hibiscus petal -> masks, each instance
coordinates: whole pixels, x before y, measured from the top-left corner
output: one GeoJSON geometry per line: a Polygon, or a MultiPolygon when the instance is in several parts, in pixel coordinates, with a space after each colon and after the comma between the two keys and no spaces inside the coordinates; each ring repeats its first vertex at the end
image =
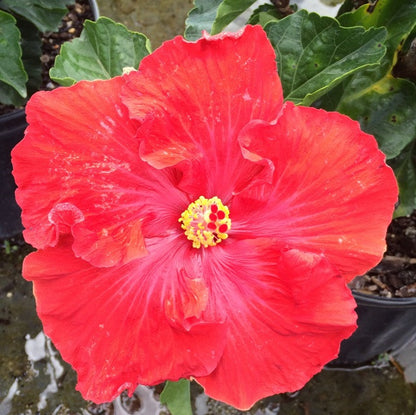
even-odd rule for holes
{"type": "Polygon", "coordinates": [[[13,151],[14,174],[18,185],[17,199],[23,210],[23,220],[26,240],[37,248],[56,246],[61,234],[72,233],[75,239],[73,247],[75,254],[97,266],[108,266],[125,263],[146,253],[142,226],[147,226],[145,222],[158,210],[160,229],[171,229],[175,226],[179,213],[166,206],[166,200],[175,201],[182,205],[187,202],[171,183],[174,178],[169,172],[161,172],[152,168],[138,157],[139,144],[135,137],[138,124],[129,119],[127,111],[119,97],[123,81],[121,76],[107,81],[81,82],[69,88],[60,88],[51,92],[41,92],[33,96],[27,106],[28,129],[23,140],[13,151]]]}
{"type": "Polygon", "coordinates": [[[378,150],[375,138],[359,130],[358,123],[343,115],[305,107],[298,107],[287,101],[276,124],[256,122],[244,129],[239,137],[246,158],[255,161],[264,158],[272,162],[275,167],[274,185],[248,191],[233,203],[233,236],[250,237],[274,237],[283,245],[317,253],[323,253],[347,280],[365,272],[379,262],[385,249],[385,236],[387,227],[391,220],[397,196],[397,186],[393,171],[385,164],[385,156],[378,150]],[[246,208],[251,205],[255,206],[250,211],[246,208]]]}
{"type": "Polygon", "coordinates": [[[38,313],[43,323],[45,332],[50,337],[65,359],[74,367],[78,374],[78,389],[84,397],[98,403],[112,400],[126,388],[132,394],[138,384],[154,385],[168,379],[173,380],[194,375],[201,376],[209,374],[215,368],[224,348],[225,340],[224,312],[216,312],[209,303],[210,291],[204,280],[193,276],[199,272],[190,259],[188,244],[178,244],[174,238],[166,238],[149,247],[149,255],[122,266],[107,268],[96,268],[72,254],[70,237],[64,237],[57,247],[32,253],[25,259],[23,273],[25,278],[33,281],[38,313]]]}
{"type": "Polygon", "coordinates": [[[257,400],[273,394],[298,390],[329,361],[336,357],[342,340],[350,336],[356,327],[355,302],[344,281],[324,257],[295,250],[280,252],[267,241],[244,241],[228,244],[226,252],[213,251],[213,264],[227,270],[227,275],[215,276],[213,284],[217,303],[226,309],[228,317],[227,343],[222,357],[215,371],[208,376],[196,378],[209,396],[243,410],[249,409],[257,400]]]}
{"type": "Polygon", "coordinates": [[[194,181],[199,177],[200,194],[210,194],[207,183],[216,183],[216,194],[221,194],[221,186],[226,176],[229,189],[241,186],[253,172],[244,175],[245,170],[253,166],[242,158],[237,139],[238,132],[251,120],[258,119],[269,121],[276,119],[281,108],[283,98],[281,85],[276,71],[275,54],[261,26],[247,26],[244,31],[203,38],[194,43],[179,37],[165,43],[153,53],[142,60],[139,71],[128,75],[127,87],[123,91],[123,102],[128,106],[131,117],[138,119],[142,124],[138,132],[142,140],[140,151],[141,158],[157,168],[171,166],[185,160],[200,161],[193,172],[194,181]]]}

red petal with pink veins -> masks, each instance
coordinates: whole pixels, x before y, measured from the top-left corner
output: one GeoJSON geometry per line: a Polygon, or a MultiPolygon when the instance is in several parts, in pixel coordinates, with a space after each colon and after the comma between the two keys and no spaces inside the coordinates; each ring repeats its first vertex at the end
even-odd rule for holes
{"type": "Polygon", "coordinates": [[[71,250],[69,238],[63,238],[59,246],[30,254],[25,260],[23,273],[25,278],[33,281],[38,313],[43,323],[46,334],[50,337],[65,359],[74,367],[78,374],[78,389],[84,397],[98,403],[112,400],[126,388],[132,394],[138,384],[153,385],[168,379],[175,380],[184,377],[208,375],[215,368],[223,352],[225,341],[224,310],[215,310],[211,301],[211,289],[204,279],[194,257],[196,250],[190,251],[188,242],[164,237],[148,247],[149,253],[146,257],[132,261],[125,265],[111,268],[97,268],[74,256],[71,250]]]}
{"type": "Polygon", "coordinates": [[[278,251],[265,240],[237,242],[229,245],[222,255],[219,249],[213,250],[212,267],[227,269],[227,274],[212,273],[213,296],[218,304],[225,308],[228,318],[227,343],[222,357],[215,371],[208,376],[196,378],[209,396],[243,410],[249,409],[257,400],[273,394],[298,390],[329,361],[337,356],[341,341],[351,335],[356,327],[355,302],[342,277],[338,276],[335,270],[323,256],[292,250],[282,253],[278,251]]]}
{"type": "Polygon", "coordinates": [[[247,182],[249,177],[257,174],[258,167],[242,158],[237,139],[239,131],[254,118],[269,121],[276,119],[281,108],[283,99],[281,85],[276,71],[275,54],[261,26],[247,26],[243,32],[203,38],[194,43],[179,37],[165,43],[153,53],[142,60],[139,71],[130,73],[127,77],[127,86],[123,91],[122,101],[128,106],[131,116],[143,123],[137,135],[141,138],[140,156],[155,168],[171,166],[185,160],[192,161],[183,171],[189,174],[191,165],[193,178],[188,185],[200,188],[196,198],[203,194],[207,196],[213,195],[213,188],[215,184],[215,194],[225,199],[236,188],[240,190],[247,182]],[[196,186],[195,177],[200,178],[196,186]]]}
{"type": "Polygon", "coordinates": [[[41,92],[33,96],[27,106],[28,129],[23,140],[13,151],[14,174],[18,185],[17,199],[23,210],[23,220],[26,240],[39,249],[57,245],[60,235],[71,233],[75,237],[73,248],[74,254],[98,266],[108,266],[125,263],[146,254],[142,227],[147,226],[147,233],[159,235],[177,228],[178,210],[188,203],[174,185],[177,180],[171,172],[155,170],[139,158],[139,143],[135,137],[138,123],[130,119],[126,110],[119,97],[123,79],[119,77],[107,81],[81,82],[69,88],[60,88],[51,92],[41,92]],[[146,225],[154,215],[158,211],[158,218],[153,225],[146,225]],[[178,207],[167,206],[166,200],[173,201],[178,207]],[[82,110],[73,108],[82,104],[82,110]]]}
{"type": "Polygon", "coordinates": [[[232,206],[233,218],[233,236],[242,238],[273,237],[283,246],[292,247],[310,252],[323,253],[347,280],[365,272],[379,262],[385,249],[385,234],[397,200],[397,186],[393,171],[385,164],[385,156],[378,150],[375,138],[361,131],[358,123],[343,115],[305,107],[297,107],[287,101],[276,124],[254,122],[241,133],[240,140],[246,158],[257,162],[264,157],[275,165],[273,184],[247,191],[234,201],[232,206]]]}

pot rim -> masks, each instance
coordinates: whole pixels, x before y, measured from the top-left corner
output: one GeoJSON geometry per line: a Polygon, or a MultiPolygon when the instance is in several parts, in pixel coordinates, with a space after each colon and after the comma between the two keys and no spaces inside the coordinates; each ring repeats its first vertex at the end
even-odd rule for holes
{"type": "Polygon", "coordinates": [[[2,120],[6,120],[10,119],[11,120],[22,117],[22,114],[26,113],[24,108],[16,108],[13,110],[0,115],[0,117],[2,120]]]}
{"type": "Polygon", "coordinates": [[[96,0],[88,0],[90,4],[91,9],[94,17],[95,22],[100,16],[98,5],[96,0]]]}
{"type": "Polygon", "coordinates": [[[3,114],[0,115],[0,139],[3,143],[4,140],[10,141],[9,136],[14,131],[20,135],[19,131],[27,126],[25,110],[21,108],[13,110],[14,111],[3,114]]]}
{"type": "Polygon", "coordinates": [[[352,290],[352,293],[358,305],[363,305],[376,308],[378,307],[389,308],[416,308],[416,297],[396,298],[388,298],[365,294],[352,290]]]}

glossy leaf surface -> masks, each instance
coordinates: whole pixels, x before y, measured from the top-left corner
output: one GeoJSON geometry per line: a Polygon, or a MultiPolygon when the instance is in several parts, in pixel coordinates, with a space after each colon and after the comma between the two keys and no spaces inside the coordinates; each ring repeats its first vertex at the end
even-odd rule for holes
{"type": "Polygon", "coordinates": [[[122,74],[125,67],[132,67],[137,69],[142,58],[150,53],[150,44],[147,38],[142,34],[127,30],[123,25],[113,22],[110,18],[102,17],[95,22],[86,21],[81,37],[63,45],[60,55],[56,59],[55,65],[50,72],[51,78],[62,85],[69,86],[80,80],[108,79],[122,74]]]}
{"type": "Polygon", "coordinates": [[[161,402],[167,406],[169,410],[172,415],[192,415],[192,411],[190,399],[190,383],[187,379],[182,379],[176,382],[167,381],[163,390],[160,396],[161,402]]]}
{"type": "Polygon", "coordinates": [[[317,104],[324,108],[341,112],[359,121],[363,130],[375,136],[381,149],[386,155],[394,169],[399,183],[400,191],[400,204],[396,212],[398,216],[410,213],[416,205],[416,169],[414,153],[414,141],[416,137],[416,85],[409,80],[393,77],[393,69],[402,47],[412,39],[416,24],[416,3],[405,0],[392,1],[388,0],[380,0],[373,6],[365,5],[353,12],[343,14],[339,18],[342,25],[347,26],[363,25],[365,27],[382,26],[387,28],[387,37],[386,41],[387,51],[378,67],[364,70],[356,73],[328,94],[317,104]]]}
{"type": "Polygon", "coordinates": [[[0,97],[0,101],[5,104],[10,104],[19,105],[22,98],[25,98],[27,94],[26,89],[27,74],[24,69],[22,61],[22,51],[20,45],[20,33],[16,25],[16,21],[11,15],[0,10],[0,97]]]}
{"type": "Polygon", "coordinates": [[[214,22],[216,18],[218,8],[222,2],[222,0],[195,0],[194,3],[195,7],[189,12],[188,17],[185,23],[185,30],[184,37],[188,40],[196,40],[201,37],[202,31],[206,31],[210,33],[214,22]]]}
{"type": "Polygon", "coordinates": [[[42,67],[40,62],[42,51],[42,39],[38,36],[38,31],[35,26],[26,20],[22,19],[18,19],[18,26],[22,34],[22,40],[21,44],[22,50],[22,61],[29,78],[26,84],[29,98],[34,92],[39,90],[41,85],[42,67]]]}
{"type": "Polygon", "coordinates": [[[281,15],[274,5],[270,4],[263,4],[254,10],[248,21],[248,24],[259,24],[263,27],[271,21],[278,20],[285,16],[281,15]]]}
{"type": "Polygon", "coordinates": [[[395,212],[395,216],[401,216],[409,214],[412,212],[416,204],[416,143],[414,141],[404,149],[398,157],[390,161],[390,163],[394,170],[399,184],[400,196],[400,203],[395,212]]]}
{"type": "Polygon", "coordinates": [[[34,24],[40,32],[51,31],[56,31],[61,21],[61,20],[68,11],[66,5],[74,2],[70,0],[18,0],[20,1],[12,0],[0,0],[0,8],[11,11],[23,17],[34,24]]]}
{"type": "Polygon", "coordinates": [[[253,4],[254,4],[256,0],[241,0],[237,1],[233,0],[223,0],[218,9],[217,13],[216,18],[213,24],[211,33],[214,34],[220,33],[224,28],[245,11],[253,4]]]}
{"type": "Polygon", "coordinates": [[[321,17],[314,13],[309,14],[302,10],[279,21],[268,23],[265,28],[275,50],[279,73],[282,81],[285,98],[297,104],[310,105],[317,99],[333,88],[348,76],[361,69],[376,65],[381,59],[386,51],[383,44],[386,34],[383,28],[373,28],[366,30],[361,27],[344,28],[334,19],[327,17],[321,17]]]}
{"type": "Polygon", "coordinates": [[[332,94],[323,101],[323,107],[344,113],[359,121],[363,129],[376,137],[382,150],[388,158],[394,158],[416,137],[416,120],[414,116],[416,112],[416,86],[407,80],[394,78],[391,73],[397,58],[397,54],[402,44],[415,27],[416,23],[416,3],[403,0],[393,2],[386,0],[381,0],[369,11],[368,6],[364,6],[354,12],[344,14],[339,18],[342,25],[355,26],[360,24],[366,27],[377,26],[387,27],[388,33],[386,41],[387,51],[379,67],[361,71],[346,81],[338,93],[338,99],[332,94]]]}

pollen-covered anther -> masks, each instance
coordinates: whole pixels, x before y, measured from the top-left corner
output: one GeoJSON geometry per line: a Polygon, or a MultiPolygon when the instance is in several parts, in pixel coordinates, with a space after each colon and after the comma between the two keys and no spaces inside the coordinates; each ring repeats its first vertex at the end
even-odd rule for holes
{"type": "Polygon", "coordinates": [[[227,233],[231,227],[231,221],[229,217],[229,210],[218,197],[207,199],[201,195],[196,201],[191,203],[185,211],[181,215],[180,220],[182,229],[184,229],[187,239],[191,240],[194,248],[207,247],[216,245],[228,237],[227,233]]]}

